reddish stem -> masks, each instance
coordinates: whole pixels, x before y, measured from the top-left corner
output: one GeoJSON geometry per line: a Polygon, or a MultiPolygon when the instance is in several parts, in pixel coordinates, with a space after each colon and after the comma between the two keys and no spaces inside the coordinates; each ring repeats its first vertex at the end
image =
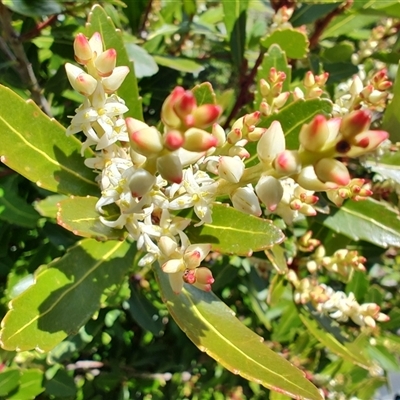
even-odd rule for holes
{"type": "Polygon", "coordinates": [[[20,41],[24,42],[32,39],[39,36],[42,30],[51,25],[57,20],[58,15],[56,14],[51,16],[50,16],[47,20],[37,24],[33,29],[20,36],[20,41]]]}

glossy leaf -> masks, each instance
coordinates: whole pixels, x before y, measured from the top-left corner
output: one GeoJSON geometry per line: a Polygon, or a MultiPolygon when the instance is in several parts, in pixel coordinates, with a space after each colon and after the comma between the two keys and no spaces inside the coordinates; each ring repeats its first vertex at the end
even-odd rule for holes
{"type": "Polygon", "coordinates": [[[205,82],[195,86],[192,90],[193,93],[196,99],[197,105],[199,106],[205,104],[216,104],[216,96],[212,86],[210,82],[205,82]]]}
{"type": "Polygon", "coordinates": [[[57,217],[58,207],[58,203],[59,203],[64,200],[68,199],[68,196],[62,195],[51,195],[42,200],[39,200],[33,203],[33,205],[35,209],[41,216],[54,219],[57,217]]]}
{"type": "Polygon", "coordinates": [[[297,59],[302,59],[307,55],[308,51],[309,42],[306,35],[303,33],[293,29],[283,29],[281,30],[276,30],[261,40],[260,43],[264,48],[269,49],[271,45],[275,44],[279,46],[285,53],[288,58],[297,59]]]}
{"type": "Polygon", "coordinates": [[[351,291],[355,296],[358,302],[361,303],[364,301],[364,297],[366,294],[370,285],[369,282],[368,278],[365,272],[357,271],[355,271],[352,276],[349,282],[346,286],[346,292],[348,295],[351,291]]]}
{"type": "Polygon", "coordinates": [[[277,244],[277,245],[272,246],[270,249],[266,249],[265,252],[266,255],[278,274],[285,274],[288,270],[287,263],[285,255],[285,252],[283,247],[277,244]]]}
{"type": "Polygon", "coordinates": [[[325,330],[318,327],[318,325],[316,321],[312,319],[304,313],[299,314],[301,320],[307,328],[312,335],[322,344],[335,354],[350,362],[359,366],[365,369],[370,369],[373,365],[371,362],[363,353],[365,349],[360,346],[357,352],[350,348],[351,343],[342,344],[331,334],[325,330]]]}
{"type": "Polygon", "coordinates": [[[337,2],[333,2],[330,4],[306,4],[303,0],[296,8],[290,20],[290,22],[294,27],[298,27],[303,25],[312,23],[321,18],[330,12],[338,7],[341,1],[338,0],[337,2]]]}
{"type": "MultiPolygon", "coordinates": [[[[298,149],[299,145],[299,134],[303,125],[310,122],[317,114],[329,115],[332,109],[332,102],[322,99],[312,99],[310,100],[299,100],[291,103],[285,107],[278,113],[262,119],[258,126],[268,128],[273,121],[280,121],[286,140],[286,148],[292,150],[298,149]]],[[[245,148],[250,152],[251,156],[246,162],[246,165],[250,166],[258,162],[258,158],[256,152],[257,142],[251,142],[245,148]]]]}
{"type": "Polygon", "coordinates": [[[3,319],[0,335],[0,345],[7,350],[17,350],[21,351],[35,349],[42,351],[49,351],[70,334],[75,334],[81,326],[85,324],[100,307],[100,298],[106,289],[120,283],[131,266],[136,247],[125,241],[116,241],[98,242],[92,239],[84,239],[71,249],[61,258],[55,260],[46,267],[39,269],[35,275],[35,284],[31,286],[10,303],[10,310],[3,319]]]}
{"type": "Polygon", "coordinates": [[[89,15],[87,26],[87,35],[90,37],[94,32],[99,32],[102,36],[105,48],[114,48],[117,52],[117,66],[129,66],[130,72],[118,90],[118,94],[124,101],[129,110],[125,115],[127,117],[132,117],[143,121],[142,106],[142,101],[138,89],[137,80],[135,74],[134,62],[128,58],[121,32],[115,29],[115,27],[112,21],[101,6],[94,5],[89,15]]]}
{"type": "Polygon", "coordinates": [[[167,274],[163,273],[160,268],[156,266],[156,273],[163,299],[175,321],[199,349],[205,352],[233,373],[238,374],[251,381],[256,382],[270,389],[287,394],[294,398],[301,399],[322,399],[321,395],[315,387],[305,378],[303,373],[282,357],[271,350],[263,343],[263,339],[243,325],[234,315],[231,309],[222,302],[211,292],[205,292],[185,284],[183,291],[178,295],[174,294],[170,286],[167,274]]]}
{"type": "Polygon", "coordinates": [[[328,82],[330,84],[335,83],[339,83],[351,78],[353,75],[358,73],[358,67],[351,63],[351,61],[346,62],[324,63],[324,70],[329,73],[329,77],[328,82]]]}
{"type": "Polygon", "coordinates": [[[40,369],[36,368],[29,368],[31,369],[22,370],[21,373],[19,385],[17,391],[13,391],[11,395],[6,399],[9,400],[35,399],[36,399],[39,394],[45,390],[42,384],[43,378],[43,373],[40,369]]]}
{"type": "Polygon", "coordinates": [[[400,247],[400,221],[396,211],[389,208],[384,204],[373,199],[369,198],[365,200],[357,202],[353,201],[347,201],[338,209],[332,205],[330,215],[317,214],[316,219],[325,226],[354,240],[364,240],[368,242],[384,248],[391,246],[400,247]]]}
{"type": "MultiPolygon", "coordinates": [[[[100,192],[94,180],[96,175],[84,165],[84,158],[80,155],[81,143],[74,136],[66,137],[65,130],[59,123],[45,115],[32,100],[25,101],[10,89],[0,85],[0,129],[1,133],[0,150],[1,161],[5,164],[42,188],[58,193],[78,195],[94,195],[100,192]]],[[[88,155],[94,153],[87,151],[88,155]]]]}
{"type": "Polygon", "coordinates": [[[351,61],[351,57],[355,51],[355,48],[353,43],[349,41],[343,41],[330,48],[325,48],[322,54],[323,59],[331,63],[335,63],[351,61]]]}
{"type": "MultiPolygon", "coordinates": [[[[98,240],[121,239],[125,238],[125,231],[122,229],[116,229],[108,227],[101,222],[98,213],[95,208],[98,199],[94,197],[73,197],[63,200],[58,203],[57,222],[64,228],[71,231],[78,236],[93,238],[98,240]]],[[[120,215],[118,207],[108,206],[104,208],[105,214],[102,216],[109,220],[116,220],[120,215]]]]}
{"type": "Polygon", "coordinates": [[[259,218],[245,214],[231,207],[219,204],[213,204],[213,222],[210,224],[205,224],[198,227],[190,226],[185,231],[192,243],[210,243],[213,251],[217,251],[225,254],[248,255],[254,252],[266,249],[280,242],[284,239],[284,235],[281,230],[274,225],[272,221],[259,218]]]}
{"type": "Polygon", "coordinates": [[[64,369],[59,369],[51,379],[48,379],[45,385],[46,390],[46,394],[60,398],[67,397],[75,396],[77,390],[75,385],[74,378],[67,373],[64,369]]]}
{"type": "Polygon", "coordinates": [[[224,21],[228,37],[233,62],[237,69],[241,68],[245,48],[246,34],[246,27],[248,0],[223,0],[222,2],[224,14],[224,21]]]}
{"type": "Polygon", "coordinates": [[[195,61],[191,59],[186,58],[176,57],[160,55],[154,55],[153,57],[157,64],[166,67],[182,72],[197,74],[204,70],[204,66],[195,61]]]}
{"type": "Polygon", "coordinates": [[[130,61],[134,64],[135,75],[137,78],[148,77],[152,76],[157,73],[159,69],[157,64],[154,59],[146,50],[139,46],[133,43],[126,43],[125,48],[130,61]]]}
{"type": "Polygon", "coordinates": [[[0,372],[0,396],[5,399],[7,395],[18,387],[19,383],[20,375],[20,371],[17,369],[12,369],[10,368],[0,372]]]}
{"type": "Polygon", "coordinates": [[[20,197],[17,191],[17,180],[16,182],[17,174],[11,177],[1,179],[0,196],[0,220],[6,221],[12,224],[19,226],[30,228],[36,227],[40,216],[31,205],[26,202],[22,197],[20,197]]]}
{"type": "Polygon", "coordinates": [[[29,17],[39,17],[51,15],[56,14],[60,14],[62,11],[62,7],[59,1],[53,0],[47,0],[43,2],[39,1],[17,0],[2,0],[3,4],[10,9],[15,12],[29,17]]]}
{"type": "Polygon", "coordinates": [[[262,100],[262,96],[260,90],[260,80],[263,79],[267,80],[271,68],[274,68],[278,71],[286,73],[286,80],[283,82],[282,91],[288,91],[291,79],[291,68],[288,64],[285,52],[281,50],[279,46],[274,44],[269,48],[268,52],[264,54],[262,62],[260,66],[257,71],[256,80],[257,88],[255,94],[254,105],[253,105],[255,109],[259,109],[262,100]]]}
{"type": "Polygon", "coordinates": [[[388,131],[390,135],[390,140],[395,143],[395,142],[400,141],[400,116],[398,112],[400,105],[400,68],[398,68],[394,84],[393,91],[393,97],[390,103],[386,108],[382,124],[382,129],[388,131]]]}

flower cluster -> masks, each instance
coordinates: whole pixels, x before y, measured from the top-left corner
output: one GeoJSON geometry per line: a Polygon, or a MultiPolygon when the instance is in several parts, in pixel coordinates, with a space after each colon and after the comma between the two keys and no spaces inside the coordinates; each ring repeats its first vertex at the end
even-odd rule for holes
{"type": "MultiPolygon", "coordinates": [[[[119,88],[128,72],[128,67],[116,67],[116,50],[103,48],[101,34],[95,33],[89,40],[81,33],[75,38],[74,47],[76,60],[85,69],[69,64],[65,66],[70,84],[86,98],[76,111],[67,130],[67,135],[82,131],[87,139],[82,147],[82,153],[89,145],[95,149],[95,157],[86,159],[85,164],[97,171],[101,195],[96,207],[104,224],[116,228],[125,228],[144,255],[138,264],[143,265],[159,261],[164,272],[168,273],[173,290],[179,294],[185,282],[210,291],[213,278],[210,270],[200,265],[211,250],[211,245],[206,243],[191,243],[184,231],[192,221],[179,216],[179,211],[192,207],[198,219],[197,225],[212,223],[213,202],[229,198],[232,206],[245,213],[256,216],[273,213],[279,214],[289,225],[299,214],[315,215],[316,191],[325,191],[337,205],[347,198],[360,199],[371,193],[362,187],[362,182],[352,180],[346,166],[336,158],[358,156],[376,148],[387,136],[387,132],[370,130],[371,115],[368,109],[356,110],[342,117],[329,119],[319,114],[310,123],[303,126],[299,135],[299,149],[287,150],[285,136],[281,124],[274,120],[268,128],[262,126],[263,115],[270,114],[284,105],[291,93],[281,91],[285,75],[274,68],[260,86],[264,97],[262,110],[247,114],[237,120],[227,133],[217,122],[222,110],[217,104],[199,104],[195,92],[177,86],[164,102],[161,110],[162,130],[133,118],[124,118],[123,114],[128,110],[123,100],[113,93],[119,88]],[[106,206],[114,203],[119,207],[120,215],[113,222],[103,216],[106,206]],[[248,144],[254,149],[251,155],[248,144]]],[[[318,97],[328,76],[324,74],[318,76],[308,73],[305,78],[306,98],[318,97]]],[[[386,79],[382,74],[373,79],[376,86],[385,85],[386,79]]]]}

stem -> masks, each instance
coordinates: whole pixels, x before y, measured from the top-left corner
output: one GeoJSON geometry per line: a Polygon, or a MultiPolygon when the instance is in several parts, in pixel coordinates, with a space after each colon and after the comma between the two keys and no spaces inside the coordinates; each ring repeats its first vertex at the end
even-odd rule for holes
{"type": "Polygon", "coordinates": [[[139,33],[142,38],[143,36],[143,35],[146,31],[146,23],[148,19],[148,17],[152,9],[152,6],[153,0],[149,0],[147,4],[146,9],[143,16],[141,25],[140,25],[139,29],[139,33]]]}
{"type": "MultiPolygon", "coordinates": [[[[228,117],[224,125],[224,129],[228,128],[231,122],[243,106],[248,103],[249,91],[249,87],[253,84],[258,68],[261,64],[265,53],[261,51],[252,69],[249,74],[244,76],[239,83],[240,87],[240,91],[235,104],[228,117]]],[[[241,70],[247,68],[247,60],[243,59],[242,66],[241,70]]]]}
{"type": "Polygon", "coordinates": [[[347,0],[346,2],[330,12],[324,17],[316,21],[314,31],[312,35],[309,40],[310,45],[310,49],[315,48],[318,44],[321,36],[323,32],[328,25],[334,17],[338,16],[353,5],[354,0],[347,0]]]}
{"type": "Polygon", "coordinates": [[[5,52],[9,59],[13,62],[13,66],[20,77],[23,84],[27,87],[31,94],[32,99],[38,104],[45,113],[51,116],[51,112],[50,107],[46,99],[42,94],[42,90],[38,83],[31,64],[28,59],[21,41],[21,39],[13,28],[11,14],[7,8],[0,2],[0,22],[2,29],[1,48],[8,48],[5,52]]]}
{"type": "Polygon", "coordinates": [[[57,21],[57,19],[58,15],[56,14],[51,16],[47,19],[47,20],[37,24],[33,29],[27,32],[19,37],[20,41],[23,42],[30,40],[40,35],[41,31],[52,24],[57,21]]]}

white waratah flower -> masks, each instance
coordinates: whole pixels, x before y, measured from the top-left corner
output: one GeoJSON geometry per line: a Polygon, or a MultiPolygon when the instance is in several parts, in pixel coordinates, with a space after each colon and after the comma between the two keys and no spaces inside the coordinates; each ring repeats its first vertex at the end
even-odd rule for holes
{"type": "Polygon", "coordinates": [[[212,222],[212,204],[214,201],[216,196],[217,184],[206,172],[200,170],[193,174],[192,166],[184,171],[182,183],[173,187],[170,193],[172,197],[176,192],[179,196],[170,201],[169,206],[170,210],[180,210],[193,207],[196,214],[200,221],[196,226],[212,222]]]}

